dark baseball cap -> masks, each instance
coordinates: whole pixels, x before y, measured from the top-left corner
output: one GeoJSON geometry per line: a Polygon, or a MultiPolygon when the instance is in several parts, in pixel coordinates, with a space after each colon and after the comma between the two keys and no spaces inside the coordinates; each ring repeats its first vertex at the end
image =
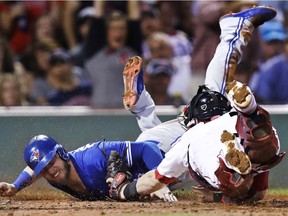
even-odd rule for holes
{"type": "Polygon", "coordinates": [[[68,63],[72,60],[71,59],[70,55],[66,52],[62,50],[56,50],[58,51],[54,51],[50,56],[49,61],[49,65],[52,66],[58,65],[61,64],[68,63]]]}
{"type": "Polygon", "coordinates": [[[166,59],[152,59],[147,65],[146,69],[146,73],[152,76],[155,76],[162,73],[165,74],[169,75],[167,76],[172,76],[175,70],[173,65],[170,60],[166,59]]]}

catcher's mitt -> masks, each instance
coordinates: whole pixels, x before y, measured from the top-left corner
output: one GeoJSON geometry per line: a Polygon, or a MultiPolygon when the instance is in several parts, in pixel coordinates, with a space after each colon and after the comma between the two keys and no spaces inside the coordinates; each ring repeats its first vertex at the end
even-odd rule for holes
{"type": "Polygon", "coordinates": [[[109,196],[113,199],[119,200],[119,193],[121,188],[125,185],[130,182],[132,176],[128,169],[129,169],[125,156],[120,156],[118,152],[114,150],[112,150],[108,159],[107,166],[107,171],[106,180],[110,187],[109,196]]]}

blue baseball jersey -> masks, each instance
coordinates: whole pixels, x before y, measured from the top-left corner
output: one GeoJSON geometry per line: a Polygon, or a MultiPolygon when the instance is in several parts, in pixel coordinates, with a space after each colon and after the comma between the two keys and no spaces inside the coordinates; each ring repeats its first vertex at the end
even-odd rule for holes
{"type": "Polygon", "coordinates": [[[118,151],[121,156],[125,156],[132,175],[132,179],[137,179],[141,175],[152,169],[155,169],[162,160],[163,159],[163,155],[161,151],[157,146],[157,142],[148,141],[144,142],[114,141],[100,141],[88,144],[68,153],[69,156],[79,176],[89,193],[89,195],[85,195],[74,192],[67,185],[59,185],[49,182],[53,186],[68,193],[73,196],[83,200],[92,200],[107,199],[109,196],[109,187],[106,181],[106,175],[107,173],[106,168],[109,155],[112,150],[118,151]]]}

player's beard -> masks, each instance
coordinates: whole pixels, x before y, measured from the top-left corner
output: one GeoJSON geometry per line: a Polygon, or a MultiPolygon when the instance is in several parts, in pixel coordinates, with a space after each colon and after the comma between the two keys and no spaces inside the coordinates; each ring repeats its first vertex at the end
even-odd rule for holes
{"type": "Polygon", "coordinates": [[[66,172],[64,178],[65,179],[63,179],[61,184],[67,184],[68,180],[69,182],[71,171],[71,166],[69,162],[67,161],[65,161],[64,164],[64,169],[66,172]]]}

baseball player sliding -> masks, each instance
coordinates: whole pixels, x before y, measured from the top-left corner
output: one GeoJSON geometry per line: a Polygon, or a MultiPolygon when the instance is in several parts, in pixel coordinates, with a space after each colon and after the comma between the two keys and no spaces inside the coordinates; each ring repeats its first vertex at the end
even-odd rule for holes
{"type": "MultiPolygon", "coordinates": [[[[0,196],[12,196],[26,187],[30,185],[40,178],[46,179],[48,183],[54,187],[82,200],[101,200],[109,199],[109,187],[106,182],[107,177],[116,175],[113,167],[116,165],[121,167],[121,170],[125,169],[129,175],[128,179],[136,179],[144,173],[156,167],[162,161],[163,157],[161,152],[154,142],[142,142],[100,141],[88,144],[73,151],[66,152],[63,146],[52,138],[45,135],[37,135],[31,139],[24,149],[24,157],[27,167],[21,172],[16,181],[11,184],[4,182],[0,182],[0,196]]],[[[164,190],[152,194],[163,199],[165,194],[171,191],[166,187],[164,190]]]]}
{"type": "Polygon", "coordinates": [[[123,99],[126,108],[136,115],[139,125],[144,131],[137,140],[152,138],[159,142],[159,147],[163,149],[169,149],[172,142],[174,147],[166,153],[165,158],[155,170],[150,171],[137,180],[130,183],[124,180],[120,182],[117,178],[110,178],[113,199],[122,200],[132,200],[151,193],[174,181],[183,173],[189,171],[194,179],[204,188],[208,190],[221,192],[221,200],[226,203],[255,201],[263,199],[268,185],[268,170],[280,163],[286,152],[280,153],[280,145],[276,130],[272,127],[269,114],[257,104],[254,96],[248,87],[233,80],[236,65],[240,61],[242,53],[241,46],[248,44],[253,30],[276,15],[276,11],[270,7],[255,7],[239,13],[232,13],[224,16],[220,19],[221,35],[221,41],[216,50],[215,55],[208,68],[205,83],[210,89],[202,86],[199,90],[199,94],[194,97],[182,115],[186,128],[193,126],[173,143],[173,136],[181,133],[181,126],[176,121],[160,124],[153,110],[153,102],[145,109],[143,97],[150,97],[144,88],[138,88],[141,84],[140,71],[141,62],[139,58],[130,59],[124,72],[125,92],[123,99]],[[210,90],[215,90],[226,94],[234,109],[227,113],[228,107],[215,96],[215,92],[210,90]],[[158,125],[151,129],[143,122],[142,112],[146,112],[146,118],[150,119],[151,126],[158,125]],[[162,132],[166,130],[174,132],[171,138],[162,132]],[[215,102],[216,109],[211,108],[211,100],[215,102]],[[205,101],[201,100],[204,94],[205,101]],[[206,93],[210,95],[209,100],[206,93]]]}

